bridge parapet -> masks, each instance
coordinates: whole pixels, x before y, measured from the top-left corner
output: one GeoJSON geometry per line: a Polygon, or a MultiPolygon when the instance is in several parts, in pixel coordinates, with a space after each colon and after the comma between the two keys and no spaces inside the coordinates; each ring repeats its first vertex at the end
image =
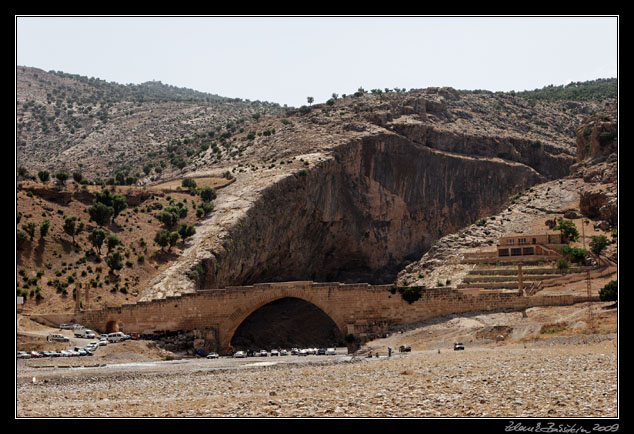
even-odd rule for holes
{"type": "Polygon", "coordinates": [[[214,329],[218,350],[226,351],[237,328],[247,317],[264,305],[283,298],[298,298],[316,306],[332,319],[344,336],[376,328],[377,322],[381,324],[381,330],[389,325],[415,323],[438,316],[476,311],[492,311],[504,309],[520,310],[533,306],[556,305],[568,305],[577,302],[572,296],[523,296],[519,291],[464,291],[449,287],[427,288],[418,288],[419,298],[408,303],[398,292],[398,287],[394,285],[372,285],[365,283],[348,284],[336,282],[320,283],[302,281],[298,282],[278,282],[204,290],[193,293],[95,310],[88,310],[59,315],[43,315],[43,320],[66,322],[74,321],[101,332],[106,332],[115,328],[129,332],[152,334],[157,331],[200,330],[214,329]]]}

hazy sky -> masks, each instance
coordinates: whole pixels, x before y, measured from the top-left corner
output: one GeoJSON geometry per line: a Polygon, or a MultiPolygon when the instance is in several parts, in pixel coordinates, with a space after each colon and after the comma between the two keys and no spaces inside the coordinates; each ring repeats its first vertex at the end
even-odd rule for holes
{"type": "Polygon", "coordinates": [[[325,102],[333,93],[350,94],[360,88],[422,88],[436,86],[449,86],[459,89],[485,89],[495,91],[530,90],[552,84],[557,85],[600,78],[618,77],[618,17],[244,17],[53,17],[16,16],[16,64],[98,78],[123,84],[159,80],[163,83],[231,97],[275,102],[297,107],[306,103],[306,96],[313,96],[316,103],[325,102]]]}

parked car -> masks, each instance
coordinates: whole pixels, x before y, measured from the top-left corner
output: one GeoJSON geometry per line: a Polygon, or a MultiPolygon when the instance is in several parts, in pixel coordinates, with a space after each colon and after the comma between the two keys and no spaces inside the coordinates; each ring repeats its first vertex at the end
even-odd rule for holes
{"type": "Polygon", "coordinates": [[[336,349],[334,348],[327,348],[325,354],[328,355],[336,355],[336,349]]]}
{"type": "Polygon", "coordinates": [[[69,330],[73,329],[73,325],[71,324],[60,324],[59,328],[62,329],[69,330]]]}
{"type": "Polygon", "coordinates": [[[72,327],[72,329],[76,330],[83,329],[84,327],[83,325],[79,324],[73,324],[72,327]]]}
{"type": "Polygon", "coordinates": [[[106,339],[99,339],[98,344],[100,346],[106,346],[108,343],[107,337],[106,339]]]}
{"type": "Polygon", "coordinates": [[[92,330],[84,328],[75,331],[74,334],[75,337],[80,338],[92,339],[96,337],[96,335],[92,330]]]}
{"type": "Polygon", "coordinates": [[[56,342],[68,342],[69,340],[69,338],[61,334],[51,334],[47,336],[47,341],[51,342],[55,341],[56,342]]]}
{"type": "Polygon", "coordinates": [[[297,348],[292,348],[291,351],[291,355],[298,355],[299,351],[299,349],[297,348]]]}
{"type": "Polygon", "coordinates": [[[92,342],[85,346],[84,348],[92,352],[93,352],[98,348],[99,344],[96,342],[92,342]]]}
{"type": "Polygon", "coordinates": [[[73,355],[70,351],[66,350],[61,350],[60,353],[61,356],[64,357],[72,357],[73,355]]]}
{"type": "Polygon", "coordinates": [[[307,356],[309,354],[307,350],[305,349],[301,349],[300,351],[299,349],[298,355],[301,356],[307,356]]]}
{"type": "Polygon", "coordinates": [[[18,351],[17,354],[17,358],[31,358],[31,354],[23,351],[18,351]]]}
{"type": "Polygon", "coordinates": [[[129,335],[129,339],[135,340],[139,340],[140,338],[140,334],[138,333],[130,333],[129,335]]]}
{"type": "Polygon", "coordinates": [[[233,357],[236,358],[244,358],[246,357],[246,353],[243,351],[238,351],[234,353],[233,357]]]}
{"type": "Polygon", "coordinates": [[[399,348],[399,352],[411,352],[411,346],[409,345],[401,345],[399,348]]]}
{"type": "Polygon", "coordinates": [[[266,350],[260,350],[258,354],[259,354],[260,357],[268,357],[268,354],[266,350]]]}
{"type": "Polygon", "coordinates": [[[43,354],[37,351],[32,351],[30,352],[31,358],[39,358],[43,357],[43,354]]]}
{"type": "Polygon", "coordinates": [[[109,343],[113,343],[118,342],[125,340],[126,340],[127,337],[128,336],[121,332],[114,332],[108,334],[108,338],[107,339],[109,343]]]}
{"type": "Polygon", "coordinates": [[[326,353],[326,349],[324,348],[320,348],[317,350],[317,354],[320,355],[325,355],[326,353]]]}
{"type": "Polygon", "coordinates": [[[455,342],[454,345],[454,350],[464,350],[464,346],[462,342],[455,342]]]}
{"type": "Polygon", "coordinates": [[[214,352],[210,352],[206,357],[208,359],[214,359],[219,358],[219,357],[218,353],[214,352]]]}
{"type": "Polygon", "coordinates": [[[281,350],[280,351],[280,356],[286,356],[288,355],[288,351],[284,349],[283,349],[281,350]]]}
{"type": "Polygon", "coordinates": [[[275,356],[279,356],[280,354],[278,350],[272,349],[270,353],[271,357],[275,356]]]}

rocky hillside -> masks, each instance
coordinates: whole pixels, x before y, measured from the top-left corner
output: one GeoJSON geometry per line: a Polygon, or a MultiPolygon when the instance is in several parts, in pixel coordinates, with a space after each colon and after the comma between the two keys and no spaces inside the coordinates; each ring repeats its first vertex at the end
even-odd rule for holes
{"type": "MultiPolygon", "coordinates": [[[[617,108],[615,104],[609,104],[582,121],[575,131],[576,151],[576,163],[570,166],[570,173],[563,178],[537,185],[513,197],[504,210],[447,236],[440,238],[421,259],[410,264],[400,272],[397,281],[403,285],[419,285],[431,287],[449,282],[453,286],[458,285],[472,266],[460,263],[466,253],[488,249],[496,243],[500,236],[512,233],[542,233],[549,228],[556,219],[567,219],[574,222],[580,234],[586,234],[585,244],[587,248],[593,236],[604,235],[610,242],[604,253],[613,262],[618,263],[618,129],[617,108]]],[[[585,241],[581,238],[572,244],[582,248],[585,241]]]]}
{"type": "MultiPolygon", "coordinates": [[[[572,167],[578,167],[578,133],[590,115],[604,107],[605,101],[532,100],[515,95],[457,91],[448,87],[416,90],[363,90],[331,99],[327,103],[283,111],[273,105],[226,101],[162,101],[114,103],[106,123],[87,116],[83,135],[68,144],[69,132],[60,127],[60,136],[38,130],[23,133],[29,119],[34,130],[33,112],[20,97],[20,89],[36,86],[31,78],[18,86],[18,135],[17,158],[25,178],[44,168],[80,169],[87,183],[125,169],[131,182],[151,188],[157,181],[199,176],[230,177],[233,181],[218,191],[214,211],[195,222],[196,234],[179,246],[175,257],[148,274],[132,300],[159,298],[207,288],[286,280],[390,282],[418,280],[420,267],[451,237],[486,217],[488,224],[482,228],[487,238],[467,242],[471,248],[512,228],[497,224],[505,220],[510,198],[531,199],[534,210],[564,207],[576,200],[578,177],[568,179],[572,167]]],[[[47,74],[48,81],[73,79],[59,74],[47,74]]],[[[37,107],[57,105],[40,99],[37,107]]]]}
{"type": "Polygon", "coordinates": [[[93,78],[27,67],[18,67],[16,71],[16,166],[27,168],[35,174],[39,170],[75,172],[85,173],[90,179],[111,177],[119,171],[134,178],[135,183],[146,183],[162,175],[173,176],[205,150],[190,143],[204,139],[208,148],[214,140],[227,138],[243,130],[253,118],[282,112],[279,105],[260,101],[243,101],[152,82],[135,85],[123,85],[93,78]]]}
{"type": "MultiPolygon", "coordinates": [[[[498,214],[511,198],[536,185],[566,176],[576,156],[575,132],[583,118],[598,107],[592,103],[532,103],[511,95],[481,95],[434,88],[404,93],[363,93],[293,113],[263,126],[276,129],[276,134],[256,139],[230,167],[237,180],[220,193],[215,213],[201,225],[192,249],[185,250],[177,262],[154,280],[143,297],[158,297],[196,290],[197,284],[181,277],[195,265],[202,269],[199,287],[216,287],[276,280],[367,281],[374,283],[393,281],[404,265],[421,257],[437,240],[487,216],[498,214]]],[[[205,170],[214,172],[217,163],[210,161],[205,170]]]]}

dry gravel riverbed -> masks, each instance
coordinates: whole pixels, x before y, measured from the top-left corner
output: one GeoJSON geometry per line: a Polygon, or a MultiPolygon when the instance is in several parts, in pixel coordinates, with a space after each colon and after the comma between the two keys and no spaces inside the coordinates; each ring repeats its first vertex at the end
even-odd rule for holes
{"type": "Polygon", "coordinates": [[[239,363],[230,359],[206,360],[202,359],[78,368],[35,367],[26,361],[18,361],[16,383],[16,417],[230,417],[253,418],[280,417],[337,417],[346,418],[379,417],[425,418],[434,417],[582,417],[618,417],[617,343],[616,334],[597,337],[590,342],[577,338],[554,339],[520,344],[492,344],[467,347],[465,351],[441,350],[421,350],[369,359],[343,356],[321,356],[250,359],[239,363]]]}

